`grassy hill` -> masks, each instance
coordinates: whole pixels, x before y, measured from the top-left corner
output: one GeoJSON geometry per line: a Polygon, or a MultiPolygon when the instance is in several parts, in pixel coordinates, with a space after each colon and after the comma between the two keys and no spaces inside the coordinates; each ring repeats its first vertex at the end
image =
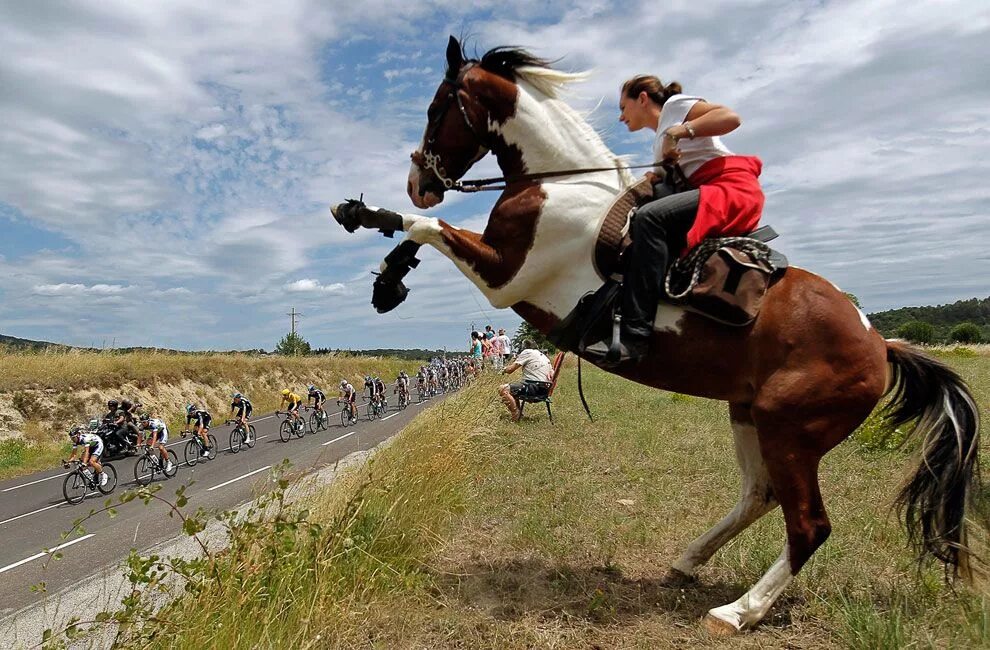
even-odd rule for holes
{"type": "MultiPolygon", "coordinates": [[[[770,513],[719,552],[700,573],[697,587],[665,589],[657,581],[687,544],[733,508],[740,486],[725,404],[647,389],[588,367],[583,381],[597,420],[589,423],[578,403],[574,365],[568,365],[554,396],[555,425],[534,408],[519,425],[509,422],[493,391],[500,379],[490,376],[419,416],[373,460],[307,503],[279,509],[276,517],[230,523],[231,543],[227,551],[164,572],[182,571],[187,592],[153,617],[148,607],[164,577],[154,572],[162,561],[131,559],[136,592],[116,620],[128,621],[118,645],[135,648],[345,648],[362,647],[517,648],[548,647],[817,648],[990,647],[990,603],[968,588],[944,586],[939,569],[926,566],[919,572],[890,506],[907,467],[917,464],[909,451],[878,446],[870,425],[826,456],[821,468],[823,489],[834,532],[756,630],[727,641],[709,637],[698,622],[708,608],[733,600],[753,584],[779,554],[784,541],[780,511],[770,513]]],[[[990,417],[990,356],[945,356],[971,384],[985,421],[990,417]]]]}

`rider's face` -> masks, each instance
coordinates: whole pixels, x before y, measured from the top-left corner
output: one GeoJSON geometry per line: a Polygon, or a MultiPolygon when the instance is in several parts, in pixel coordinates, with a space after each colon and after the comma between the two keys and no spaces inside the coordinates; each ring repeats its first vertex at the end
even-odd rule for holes
{"type": "Polygon", "coordinates": [[[625,93],[621,93],[619,103],[620,113],[619,120],[626,125],[630,132],[637,131],[647,126],[647,120],[648,112],[646,109],[646,94],[642,92],[638,98],[628,98],[625,93]]]}

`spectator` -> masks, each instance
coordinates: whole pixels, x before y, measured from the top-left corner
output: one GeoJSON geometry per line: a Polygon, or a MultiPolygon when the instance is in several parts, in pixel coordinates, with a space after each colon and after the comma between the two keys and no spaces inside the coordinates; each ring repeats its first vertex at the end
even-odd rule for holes
{"type": "Polygon", "coordinates": [[[479,365],[482,359],[483,351],[482,340],[484,337],[480,332],[472,331],[471,333],[470,352],[471,356],[475,363],[476,367],[479,365]]]}
{"type": "Polygon", "coordinates": [[[480,340],[482,347],[483,366],[488,367],[492,366],[491,359],[492,361],[493,347],[492,340],[483,335],[480,340]]]}
{"type": "Polygon", "coordinates": [[[511,342],[505,333],[505,328],[499,328],[497,338],[501,343],[503,358],[503,366],[509,363],[512,350],[511,342]]]}
{"type": "Polygon", "coordinates": [[[491,340],[492,350],[491,362],[494,368],[500,370],[504,367],[503,360],[504,360],[503,353],[503,341],[497,336],[491,340]]]}
{"type": "Polygon", "coordinates": [[[491,340],[495,337],[495,333],[493,328],[491,325],[487,325],[485,330],[484,337],[489,340],[491,340]]]}
{"type": "Polygon", "coordinates": [[[522,350],[512,363],[503,370],[503,374],[510,374],[519,368],[523,368],[523,381],[502,385],[499,389],[499,393],[510,414],[512,421],[517,422],[521,416],[521,412],[518,401],[525,397],[533,399],[541,399],[548,396],[553,378],[553,369],[550,360],[540,351],[536,347],[531,339],[525,339],[522,343],[522,350]]]}

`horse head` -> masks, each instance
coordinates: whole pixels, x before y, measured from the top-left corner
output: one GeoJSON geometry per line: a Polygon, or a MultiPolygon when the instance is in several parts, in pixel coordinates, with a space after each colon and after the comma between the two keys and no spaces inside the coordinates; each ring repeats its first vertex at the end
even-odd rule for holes
{"type": "Polygon", "coordinates": [[[420,147],[411,154],[412,163],[407,184],[407,193],[417,208],[430,208],[442,202],[445,192],[458,187],[457,183],[474,164],[490,152],[494,152],[504,173],[518,173],[523,171],[518,150],[506,144],[499,133],[499,126],[514,115],[518,91],[515,81],[515,72],[524,67],[547,66],[546,62],[522,50],[504,47],[491,50],[480,59],[468,58],[457,39],[451,35],[446,52],[446,70],[428,109],[426,126],[420,147]]]}

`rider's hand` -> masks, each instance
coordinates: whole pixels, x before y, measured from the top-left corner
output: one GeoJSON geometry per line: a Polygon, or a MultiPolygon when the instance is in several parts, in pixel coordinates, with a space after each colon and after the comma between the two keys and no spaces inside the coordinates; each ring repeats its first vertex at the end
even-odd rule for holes
{"type": "Polygon", "coordinates": [[[68,469],[69,467],[70,466],[68,461],[63,460],[62,463],[62,465],[64,469],[68,469]]]}
{"type": "Polygon", "coordinates": [[[681,153],[678,147],[678,140],[670,134],[670,130],[667,131],[663,137],[662,142],[661,159],[665,161],[676,162],[680,157],[681,153]]]}

